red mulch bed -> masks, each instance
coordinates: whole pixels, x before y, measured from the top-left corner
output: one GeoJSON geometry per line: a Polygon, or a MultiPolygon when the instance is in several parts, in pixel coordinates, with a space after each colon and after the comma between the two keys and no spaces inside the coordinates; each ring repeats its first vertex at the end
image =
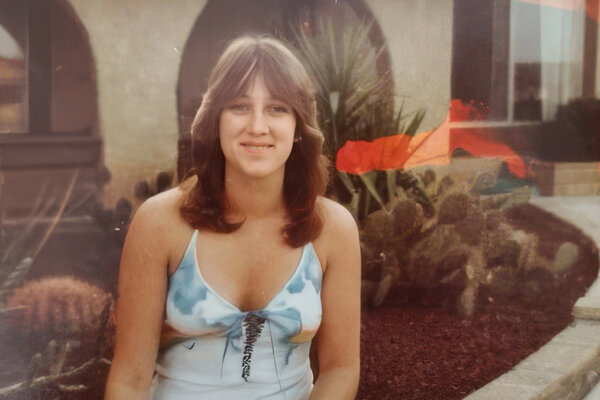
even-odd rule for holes
{"type": "Polygon", "coordinates": [[[502,299],[484,294],[474,317],[465,320],[456,314],[452,294],[445,298],[437,291],[434,299],[423,290],[416,288],[397,288],[389,294],[383,305],[376,309],[364,308],[362,315],[361,340],[361,380],[357,399],[449,400],[461,399],[507,371],[543,345],[572,322],[571,310],[576,300],[582,296],[598,275],[598,250],[594,242],[577,228],[530,204],[524,204],[507,211],[510,222],[517,228],[537,233],[540,239],[540,253],[551,259],[560,245],[567,240],[579,245],[580,256],[570,275],[559,282],[543,282],[554,287],[526,300],[522,296],[502,299]]]}

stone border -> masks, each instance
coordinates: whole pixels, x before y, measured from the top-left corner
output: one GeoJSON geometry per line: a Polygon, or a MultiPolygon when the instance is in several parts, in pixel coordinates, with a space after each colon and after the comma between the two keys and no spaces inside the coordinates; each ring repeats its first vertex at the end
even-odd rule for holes
{"type": "MultiPolygon", "coordinates": [[[[575,319],[572,324],[557,335],[549,342],[509,371],[463,399],[466,400],[580,400],[600,381],[600,282],[598,278],[585,295],[575,303],[572,313],[575,319]]],[[[592,197],[566,198],[562,197],[550,198],[533,198],[532,203],[557,215],[580,228],[600,246],[600,197],[592,197]]]]}
{"type": "Polygon", "coordinates": [[[560,333],[538,351],[522,361],[514,368],[465,398],[467,400],[570,400],[581,399],[598,381],[600,377],[600,322],[579,319],[560,333]]]}

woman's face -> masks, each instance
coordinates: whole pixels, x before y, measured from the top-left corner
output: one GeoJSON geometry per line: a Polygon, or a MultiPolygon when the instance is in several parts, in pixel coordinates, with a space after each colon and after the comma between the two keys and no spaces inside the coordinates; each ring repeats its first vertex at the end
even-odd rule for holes
{"type": "Polygon", "coordinates": [[[221,147],[225,157],[225,168],[228,175],[234,174],[249,178],[263,178],[280,174],[282,179],[285,169],[285,164],[292,150],[296,123],[295,115],[291,107],[283,101],[273,98],[269,92],[262,77],[258,75],[249,86],[245,93],[227,104],[220,116],[220,139],[221,147]]]}

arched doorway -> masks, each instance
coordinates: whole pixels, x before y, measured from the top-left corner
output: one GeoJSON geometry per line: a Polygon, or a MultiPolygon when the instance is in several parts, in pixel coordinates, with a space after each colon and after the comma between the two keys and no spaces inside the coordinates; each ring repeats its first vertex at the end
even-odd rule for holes
{"type": "Polygon", "coordinates": [[[93,254],[92,246],[99,244],[97,238],[90,238],[97,229],[91,218],[101,194],[102,141],[98,131],[98,109],[95,62],[86,29],[67,0],[34,0],[25,2],[17,0],[1,0],[0,5],[0,25],[5,36],[10,38],[11,51],[0,45],[0,110],[12,118],[0,118],[0,223],[2,227],[2,240],[6,245],[19,240],[24,241],[21,251],[12,251],[6,263],[11,264],[25,257],[37,256],[28,276],[63,273],[81,275],[88,272],[76,270],[84,267],[83,255],[93,254]],[[36,249],[47,232],[53,232],[40,251],[36,249]]]}
{"type": "MultiPolygon", "coordinates": [[[[316,20],[321,17],[336,15],[342,15],[358,22],[364,20],[373,21],[370,29],[369,38],[375,48],[383,48],[377,61],[376,70],[382,75],[391,69],[390,58],[381,29],[368,8],[362,0],[340,0],[327,2],[311,0],[209,0],[191,31],[182,56],[177,92],[180,136],[178,150],[178,175],[181,179],[190,166],[189,152],[190,138],[189,133],[194,116],[201,103],[203,94],[207,86],[210,72],[226,45],[234,38],[243,34],[268,34],[289,40],[293,40],[291,30],[293,25],[304,23],[315,25],[316,20]]],[[[390,95],[393,90],[393,83],[390,76],[390,95]]]]}

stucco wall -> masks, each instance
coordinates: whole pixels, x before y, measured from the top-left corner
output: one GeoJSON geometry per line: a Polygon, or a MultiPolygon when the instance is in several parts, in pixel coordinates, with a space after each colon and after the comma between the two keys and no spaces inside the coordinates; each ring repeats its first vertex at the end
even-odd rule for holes
{"type": "Polygon", "coordinates": [[[105,192],[106,205],[112,205],[121,195],[131,196],[133,186],[139,179],[151,177],[161,170],[173,170],[176,164],[178,128],[177,123],[176,86],[180,62],[180,55],[193,24],[207,1],[199,0],[179,0],[175,3],[161,0],[105,0],[93,2],[85,0],[69,0],[88,32],[97,70],[100,134],[104,141],[105,163],[112,173],[112,179],[105,192]]]}
{"type": "MultiPolygon", "coordinates": [[[[105,163],[112,173],[112,178],[105,192],[105,203],[110,206],[121,196],[131,197],[133,186],[138,180],[153,177],[159,170],[175,170],[178,126],[176,89],[181,55],[190,31],[207,1],[179,0],[175,3],[158,0],[105,0],[98,2],[69,0],[88,32],[97,70],[100,134],[104,141],[105,163]]],[[[405,102],[405,110],[426,109],[426,117],[421,129],[430,129],[441,123],[446,115],[450,91],[452,21],[452,2],[435,0],[365,0],[379,22],[389,46],[398,100],[405,102]]]]}
{"type": "Polygon", "coordinates": [[[452,1],[428,0],[404,0],[400,1],[380,0],[365,0],[381,27],[389,47],[398,102],[404,101],[406,111],[422,108],[427,112],[421,128],[427,130],[437,127],[446,117],[450,98],[451,78],[453,12],[452,1]]]}

